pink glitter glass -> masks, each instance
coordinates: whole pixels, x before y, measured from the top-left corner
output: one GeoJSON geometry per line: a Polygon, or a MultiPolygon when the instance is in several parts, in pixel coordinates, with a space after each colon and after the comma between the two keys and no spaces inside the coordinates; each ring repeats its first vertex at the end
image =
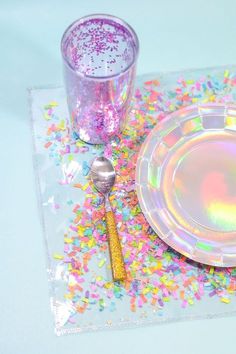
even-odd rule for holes
{"type": "Polygon", "coordinates": [[[137,36],[132,28],[121,19],[109,15],[97,14],[79,19],[69,26],[62,37],[61,48],[64,65],[64,75],[68,104],[71,120],[71,129],[75,137],[92,144],[106,143],[124,128],[133,89],[139,45],[137,36]]]}

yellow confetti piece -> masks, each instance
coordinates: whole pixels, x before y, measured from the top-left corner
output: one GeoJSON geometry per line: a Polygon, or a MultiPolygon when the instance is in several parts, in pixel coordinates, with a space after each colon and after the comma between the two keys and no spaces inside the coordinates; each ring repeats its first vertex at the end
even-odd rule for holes
{"type": "Polygon", "coordinates": [[[103,267],[106,261],[107,260],[103,259],[98,263],[99,268],[103,267]]]}
{"type": "Polygon", "coordinates": [[[143,268],[143,272],[149,275],[153,274],[152,273],[151,271],[148,267],[144,267],[146,268],[143,268]]]}
{"type": "Polygon", "coordinates": [[[65,121],[63,120],[59,123],[58,127],[62,130],[65,130],[66,129],[65,125],[65,121]]]}
{"type": "Polygon", "coordinates": [[[192,305],[194,304],[194,302],[192,298],[189,298],[188,301],[189,304],[192,305]]]}
{"type": "Polygon", "coordinates": [[[104,284],[104,287],[107,289],[109,289],[113,287],[113,284],[111,282],[106,282],[108,283],[104,284]]]}
{"type": "Polygon", "coordinates": [[[142,292],[143,295],[145,295],[150,292],[150,289],[148,288],[144,288],[142,292]]]}
{"type": "Polygon", "coordinates": [[[84,146],[84,142],[80,141],[77,141],[76,144],[77,147],[81,147],[84,146]]]}
{"type": "Polygon", "coordinates": [[[142,249],[143,245],[142,241],[141,243],[140,241],[138,245],[138,250],[140,251],[142,249]]]}
{"type": "Polygon", "coordinates": [[[149,109],[151,111],[155,111],[155,107],[150,106],[149,109]]]}
{"type": "Polygon", "coordinates": [[[173,281],[171,280],[169,280],[165,282],[165,284],[167,287],[171,287],[173,285],[173,281]]]}
{"type": "Polygon", "coordinates": [[[172,260],[171,259],[171,255],[168,253],[165,254],[165,259],[168,261],[172,260]]]}
{"type": "Polygon", "coordinates": [[[95,246],[96,243],[94,239],[92,239],[87,242],[89,243],[87,243],[89,248],[93,248],[91,247],[95,246]]]}
{"type": "Polygon", "coordinates": [[[81,189],[85,191],[89,186],[89,183],[87,183],[83,186],[82,187],[81,189]]]}
{"type": "Polygon", "coordinates": [[[228,298],[223,297],[219,300],[222,302],[227,304],[230,303],[230,299],[228,298]]]}
{"type": "Polygon", "coordinates": [[[68,284],[68,287],[72,287],[76,285],[77,285],[77,283],[75,279],[74,280],[70,280],[68,284]]]}
{"type": "Polygon", "coordinates": [[[64,238],[64,242],[68,244],[74,243],[72,242],[75,241],[71,238],[64,238]]]}
{"type": "Polygon", "coordinates": [[[194,84],[194,80],[186,80],[186,83],[189,85],[194,84]]]}
{"type": "Polygon", "coordinates": [[[51,118],[51,116],[47,113],[45,111],[44,116],[45,120],[50,120],[51,118]]]}
{"type": "Polygon", "coordinates": [[[215,95],[211,95],[209,98],[210,102],[215,102],[215,95]]]}
{"type": "Polygon", "coordinates": [[[71,271],[72,270],[72,266],[70,262],[68,265],[68,271],[71,271]]]}
{"type": "Polygon", "coordinates": [[[167,282],[167,277],[163,275],[164,276],[160,277],[160,279],[161,283],[166,284],[167,282]]]}
{"type": "Polygon", "coordinates": [[[229,70],[225,70],[224,74],[224,78],[228,78],[229,76],[229,70]]]}
{"type": "Polygon", "coordinates": [[[65,257],[59,254],[54,253],[53,256],[54,259],[59,260],[63,260],[64,258],[65,257]]]}
{"type": "Polygon", "coordinates": [[[134,270],[137,269],[138,264],[137,264],[136,260],[135,262],[134,260],[130,266],[130,268],[134,270]]]}
{"type": "Polygon", "coordinates": [[[131,252],[130,251],[129,249],[128,251],[126,251],[125,255],[124,253],[124,258],[127,259],[129,258],[131,252]]]}
{"type": "Polygon", "coordinates": [[[56,101],[50,101],[49,104],[51,107],[55,107],[59,105],[58,104],[56,101]]]}
{"type": "Polygon", "coordinates": [[[155,266],[156,270],[158,270],[162,269],[162,262],[161,261],[157,261],[156,268],[155,266]]]}
{"type": "Polygon", "coordinates": [[[209,273],[210,274],[212,275],[214,272],[214,267],[211,267],[209,273]]]}
{"type": "Polygon", "coordinates": [[[127,96],[127,93],[125,91],[122,95],[123,100],[125,100],[127,96]]]}
{"type": "Polygon", "coordinates": [[[159,290],[158,288],[154,288],[153,290],[152,288],[152,293],[155,294],[157,294],[159,290]]]}
{"type": "Polygon", "coordinates": [[[78,232],[84,232],[85,231],[85,227],[80,225],[78,225],[77,228],[78,232]]]}

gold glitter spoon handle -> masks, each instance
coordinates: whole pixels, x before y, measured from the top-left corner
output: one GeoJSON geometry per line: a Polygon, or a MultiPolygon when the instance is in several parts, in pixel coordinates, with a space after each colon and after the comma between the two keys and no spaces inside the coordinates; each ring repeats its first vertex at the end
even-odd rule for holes
{"type": "Polygon", "coordinates": [[[112,210],[109,202],[108,195],[106,195],[105,206],[106,210],[105,214],[107,229],[108,237],[108,241],[110,254],[111,264],[113,279],[115,281],[121,281],[126,279],[126,273],[123,256],[120,242],[117,230],[114,214],[112,210]]]}
{"type": "Polygon", "coordinates": [[[106,219],[109,249],[111,262],[112,274],[114,281],[121,281],[126,279],[126,273],[122,251],[121,245],[117,231],[115,219],[109,200],[109,193],[115,182],[115,171],[113,166],[110,160],[104,157],[96,157],[91,166],[91,170],[90,174],[94,184],[97,190],[104,195],[105,203],[105,211],[106,209],[105,217],[106,219]]]}

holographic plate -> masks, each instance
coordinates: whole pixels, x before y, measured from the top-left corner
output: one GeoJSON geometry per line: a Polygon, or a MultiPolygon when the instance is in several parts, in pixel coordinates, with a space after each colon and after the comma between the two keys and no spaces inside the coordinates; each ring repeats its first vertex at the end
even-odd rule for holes
{"type": "Polygon", "coordinates": [[[197,106],[189,106],[171,114],[157,125],[149,135],[142,146],[137,162],[136,177],[136,187],[139,200],[143,213],[151,226],[161,239],[174,249],[187,257],[202,263],[221,267],[236,266],[236,105],[210,104],[204,104],[197,106]]]}

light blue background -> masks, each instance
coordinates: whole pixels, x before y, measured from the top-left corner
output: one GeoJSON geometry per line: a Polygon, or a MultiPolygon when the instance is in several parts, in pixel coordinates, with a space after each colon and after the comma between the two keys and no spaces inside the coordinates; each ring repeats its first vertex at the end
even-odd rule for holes
{"type": "Polygon", "coordinates": [[[133,26],[138,34],[141,44],[138,73],[227,64],[236,62],[236,0],[221,0],[176,1],[166,0],[121,0],[113,1],[105,0],[29,1],[23,0],[8,1],[0,0],[0,126],[1,130],[0,147],[0,330],[0,353],[45,354],[79,353],[84,354],[142,354],[160,353],[175,354],[231,354],[236,354],[235,337],[236,318],[230,318],[168,324],[137,329],[72,335],[58,338],[54,335],[52,317],[49,307],[49,299],[43,239],[38,217],[31,152],[31,140],[28,120],[27,87],[62,83],[59,43],[64,29],[75,19],[87,14],[99,12],[110,13],[123,18],[133,26]]]}

